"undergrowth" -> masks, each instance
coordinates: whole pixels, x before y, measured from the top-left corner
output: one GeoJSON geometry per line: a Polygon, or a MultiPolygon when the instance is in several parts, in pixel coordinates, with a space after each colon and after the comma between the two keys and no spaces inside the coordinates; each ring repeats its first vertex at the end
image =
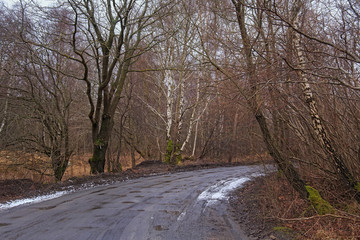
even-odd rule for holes
{"type": "Polygon", "coordinates": [[[293,239],[316,239],[320,240],[327,239],[360,239],[360,205],[353,199],[351,199],[349,189],[344,189],[343,185],[338,181],[331,181],[323,176],[312,177],[311,186],[306,188],[311,192],[309,201],[316,204],[311,204],[301,198],[281,175],[275,173],[262,179],[260,184],[256,184],[259,189],[253,192],[254,196],[257,200],[257,204],[261,209],[263,217],[266,221],[277,223],[272,230],[277,231],[286,230],[287,233],[291,234],[293,239]]]}

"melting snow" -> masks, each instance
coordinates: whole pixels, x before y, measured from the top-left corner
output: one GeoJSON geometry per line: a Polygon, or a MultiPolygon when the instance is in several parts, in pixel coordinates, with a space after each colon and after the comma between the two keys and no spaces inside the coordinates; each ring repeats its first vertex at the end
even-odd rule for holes
{"type": "Polygon", "coordinates": [[[177,221],[181,221],[185,218],[186,212],[187,211],[184,211],[178,216],[177,221]]]}
{"type": "Polygon", "coordinates": [[[207,203],[212,203],[216,201],[223,200],[227,200],[228,198],[228,194],[233,190],[239,187],[244,183],[250,180],[251,179],[247,177],[243,177],[243,178],[238,179],[230,178],[232,179],[223,180],[208,188],[198,196],[198,200],[203,200],[209,202],[207,203]]]}
{"type": "Polygon", "coordinates": [[[14,207],[26,204],[30,204],[44,201],[60,197],[61,196],[69,193],[73,191],[61,191],[52,194],[46,195],[30,198],[20,199],[7,202],[2,204],[0,202],[0,210],[8,209],[14,207]]]}
{"type": "Polygon", "coordinates": [[[232,178],[220,181],[214,185],[208,188],[199,195],[197,200],[200,201],[205,201],[207,206],[211,205],[221,200],[228,200],[228,197],[229,193],[239,187],[246,182],[256,177],[262,176],[265,174],[261,173],[254,173],[247,177],[237,178],[232,178]]]}

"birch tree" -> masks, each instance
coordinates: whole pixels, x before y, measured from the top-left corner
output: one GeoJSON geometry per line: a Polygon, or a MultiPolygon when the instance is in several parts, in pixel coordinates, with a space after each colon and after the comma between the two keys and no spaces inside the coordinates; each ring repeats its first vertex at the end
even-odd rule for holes
{"type": "MultiPolygon", "coordinates": [[[[293,188],[299,193],[302,198],[307,199],[308,193],[305,183],[301,178],[298,172],[287,156],[279,148],[275,138],[270,129],[265,107],[263,91],[264,75],[260,75],[261,69],[261,63],[265,50],[263,43],[259,37],[263,31],[264,9],[260,2],[252,3],[242,0],[232,0],[230,4],[224,6],[225,11],[222,15],[225,20],[235,17],[235,21],[227,21],[230,23],[236,23],[232,30],[229,29],[231,33],[224,32],[222,43],[227,47],[224,43],[227,43],[227,39],[233,40],[230,43],[232,47],[228,50],[234,54],[228,65],[234,64],[237,68],[231,68],[219,62],[216,57],[211,55],[205,43],[202,44],[208,60],[213,66],[230,80],[241,95],[245,100],[249,109],[255,118],[261,131],[263,140],[266,146],[268,151],[293,188]],[[231,38],[235,32],[238,38],[231,38]],[[243,76],[242,78],[237,76],[243,76]]],[[[216,37],[221,40],[220,36],[216,37]]]]}
{"type": "MultiPolygon", "coordinates": [[[[297,60],[297,72],[301,81],[302,90],[304,98],[304,100],[308,107],[309,113],[311,117],[313,130],[316,136],[317,140],[321,146],[327,153],[332,159],[335,166],[338,172],[343,178],[356,192],[355,198],[360,203],[360,197],[359,184],[354,177],[345,164],[343,158],[339,153],[335,147],[332,140],[329,137],[327,128],[320,115],[318,110],[317,103],[314,97],[313,91],[311,86],[307,75],[305,71],[306,67],[306,59],[304,51],[301,44],[301,34],[298,32],[294,32],[293,43],[296,54],[297,60]]],[[[292,15],[292,25],[295,30],[300,29],[300,13],[304,6],[304,2],[297,0],[293,2],[292,15]]]]}
{"type": "Polygon", "coordinates": [[[192,22],[196,16],[194,12],[193,3],[188,1],[179,1],[177,5],[172,8],[169,15],[161,19],[156,27],[155,31],[163,32],[163,41],[154,49],[156,54],[156,63],[153,67],[160,70],[152,76],[153,80],[159,91],[153,94],[160,99],[164,99],[164,103],[156,101],[152,102],[160,105],[156,106],[150,103],[143,101],[156,116],[161,119],[165,129],[165,146],[163,150],[166,162],[175,164],[182,160],[182,154],[189,143],[193,132],[194,124],[199,121],[207,105],[206,103],[205,92],[201,90],[205,83],[201,84],[200,81],[197,68],[192,67],[197,60],[193,57],[195,53],[192,49],[196,47],[196,30],[193,26],[192,22]],[[204,109],[200,109],[202,105],[204,109]]]}

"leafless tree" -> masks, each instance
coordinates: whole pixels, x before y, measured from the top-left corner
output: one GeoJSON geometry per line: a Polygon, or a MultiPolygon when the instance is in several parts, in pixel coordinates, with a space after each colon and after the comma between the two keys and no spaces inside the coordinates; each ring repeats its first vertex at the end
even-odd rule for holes
{"type": "Polygon", "coordinates": [[[151,35],[147,28],[157,19],[158,15],[162,13],[157,1],[145,0],[147,1],[126,0],[118,1],[112,0],[104,1],[92,0],[88,1],[70,0],[68,2],[74,14],[74,27],[72,47],[78,57],[78,61],[83,65],[83,74],[77,78],[86,83],[87,89],[87,94],[90,106],[89,116],[92,126],[93,156],[89,161],[92,173],[100,173],[104,171],[106,153],[108,146],[114,123],[114,117],[130,68],[140,55],[152,48],[156,41],[156,37],[146,43],[145,40],[151,35]]]}

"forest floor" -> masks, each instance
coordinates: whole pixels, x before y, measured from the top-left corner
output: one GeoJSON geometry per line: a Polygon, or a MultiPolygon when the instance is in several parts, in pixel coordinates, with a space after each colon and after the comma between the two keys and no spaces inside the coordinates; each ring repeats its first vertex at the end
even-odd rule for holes
{"type": "MultiPolygon", "coordinates": [[[[349,193],[337,186],[336,191],[321,192],[327,194],[325,198],[330,202],[335,209],[335,213],[321,215],[317,214],[313,207],[306,201],[300,198],[298,194],[293,190],[284,177],[275,172],[266,176],[256,178],[256,181],[247,182],[239,189],[234,192],[230,198],[230,203],[236,214],[241,227],[245,232],[249,236],[253,239],[265,239],[265,236],[273,235],[273,239],[295,239],[334,240],[360,240],[360,205],[356,203],[353,199],[349,199],[349,193]]],[[[319,180],[317,183],[312,183],[320,188],[324,186],[329,188],[330,184],[325,181],[321,184],[319,180]]]]}
{"type": "MultiPolygon", "coordinates": [[[[278,177],[275,173],[264,177],[259,177],[254,181],[249,182],[232,194],[229,200],[233,214],[246,234],[252,239],[265,239],[265,236],[271,236],[272,239],[360,239],[360,218],[357,211],[359,206],[353,206],[355,215],[339,211],[334,214],[322,216],[317,215],[315,211],[309,208],[308,204],[304,201],[300,199],[287,183],[285,179],[278,177]]],[[[145,161],[133,169],[129,169],[120,173],[105,174],[82,177],[74,177],[62,182],[49,184],[36,183],[28,179],[10,180],[0,180],[0,203],[6,202],[18,199],[27,198],[53,193],[59,191],[74,191],[80,189],[143,177],[185,171],[199,170],[200,169],[244,165],[238,163],[230,164],[226,163],[212,164],[189,164],[181,166],[171,166],[158,161],[145,161]]]]}

